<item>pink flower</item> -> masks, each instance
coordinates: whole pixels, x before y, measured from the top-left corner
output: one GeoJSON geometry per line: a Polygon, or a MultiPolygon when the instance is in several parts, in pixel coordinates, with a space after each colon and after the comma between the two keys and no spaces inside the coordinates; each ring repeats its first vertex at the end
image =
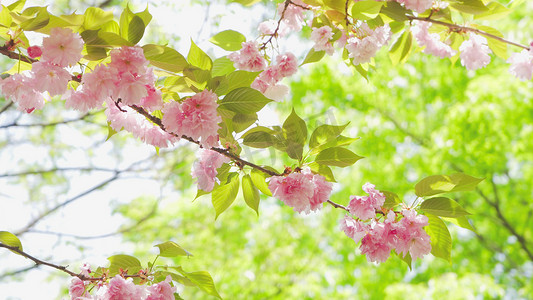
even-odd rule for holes
{"type": "Polygon", "coordinates": [[[328,55],[332,55],[334,51],[332,44],[331,45],[330,40],[333,36],[332,28],[326,25],[319,28],[313,28],[312,31],[311,36],[311,40],[315,42],[314,46],[313,47],[316,51],[320,51],[325,50],[328,55]]]}
{"type": "Polygon", "coordinates": [[[88,90],[90,94],[94,95],[97,98],[93,100],[102,103],[110,97],[116,95],[118,90],[115,84],[119,77],[118,72],[115,68],[111,68],[102,64],[98,64],[94,69],[93,72],[85,73],[82,78],[82,82],[83,90],[88,90]]]}
{"type": "Polygon", "coordinates": [[[287,77],[291,76],[297,72],[298,70],[298,62],[294,54],[287,52],[287,53],[280,55],[278,55],[276,59],[278,72],[281,77],[287,77]]]}
{"type": "Polygon", "coordinates": [[[512,53],[507,62],[511,64],[509,70],[511,74],[515,76],[521,80],[531,80],[533,72],[533,47],[530,47],[529,51],[524,49],[519,53],[512,53]]]}
{"type": "Polygon", "coordinates": [[[218,123],[222,121],[221,117],[217,114],[218,100],[217,95],[210,91],[205,90],[185,100],[181,103],[176,102],[172,102],[165,104],[162,110],[164,114],[162,120],[163,124],[167,130],[178,135],[185,135],[199,141],[203,146],[208,147],[212,145],[213,136],[216,138],[219,127],[218,123]]]}
{"type": "Polygon", "coordinates": [[[387,43],[390,36],[390,27],[387,25],[381,27],[377,27],[375,30],[371,30],[364,22],[359,29],[362,34],[367,36],[361,37],[353,37],[348,39],[347,42],[346,49],[349,53],[349,58],[353,58],[353,64],[356,65],[363,63],[368,63],[376,54],[377,50],[387,43]]]}
{"type": "Polygon", "coordinates": [[[41,47],[37,46],[32,46],[27,48],[27,52],[29,57],[34,59],[41,56],[42,55],[42,51],[41,47]]]}
{"type": "Polygon", "coordinates": [[[397,225],[397,233],[398,239],[396,245],[397,253],[403,253],[405,256],[407,252],[409,252],[413,260],[423,256],[429,254],[431,250],[430,238],[423,228],[423,227],[428,225],[428,217],[421,215],[417,215],[416,211],[412,210],[405,210],[401,212],[404,216],[397,225]]]}
{"type": "Polygon", "coordinates": [[[146,299],[144,300],[174,300],[174,294],[176,291],[176,287],[174,287],[170,286],[170,282],[172,281],[170,275],[168,275],[165,280],[156,284],[147,287],[147,291],[150,293],[146,299]]]}
{"type": "Polygon", "coordinates": [[[121,74],[120,79],[117,86],[118,90],[115,96],[117,100],[120,97],[121,102],[126,105],[136,105],[140,103],[143,98],[148,96],[148,92],[145,85],[150,85],[150,78],[147,76],[139,75],[135,75],[130,72],[125,72],[121,74]]]}
{"type": "Polygon", "coordinates": [[[34,82],[31,78],[17,73],[1,81],[0,84],[4,96],[17,104],[19,109],[30,113],[35,109],[41,109],[44,105],[44,99],[42,95],[34,90],[32,86],[34,82]]]}
{"type": "Polygon", "coordinates": [[[283,100],[283,99],[289,92],[289,87],[283,84],[278,83],[271,86],[268,86],[264,92],[263,91],[264,96],[268,98],[278,102],[283,100]]]}
{"type": "Polygon", "coordinates": [[[370,229],[370,227],[362,222],[354,220],[353,218],[347,215],[346,214],[344,218],[340,220],[340,228],[346,235],[352,239],[357,243],[365,236],[370,229]]]}
{"type": "Polygon", "coordinates": [[[140,75],[145,73],[148,62],[144,55],[143,48],[135,46],[133,47],[123,46],[118,49],[113,49],[110,53],[111,61],[108,65],[109,67],[117,69],[119,73],[128,72],[132,73],[134,75],[140,75]]]}
{"type": "Polygon", "coordinates": [[[199,156],[198,160],[194,163],[191,174],[193,178],[197,179],[198,188],[207,192],[212,191],[214,187],[217,174],[217,169],[221,167],[225,163],[231,161],[227,157],[222,155],[217,152],[211,150],[205,149],[199,149],[199,156]]]}
{"type": "Polygon", "coordinates": [[[294,172],[286,176],[274,176],[270,179],[269,188],[273,195],[275,197],[282,201],[287,205],[294,208],[295,211],[308,213],[321,209],[323,203],[328,200],[332,189],[332,183],[326,182],[324,177],[318,174],[313,174],[308,167],[301,172],[302,173],[294,172]]]}
{"type": "Polygon", "coordinates": [[[268,21],[264,21],[259,24],[258,29],[263,35],[271,35],[274,33],[277,26],[277,22],[274,20],[266,20],[268,21]]]}
{"type": "Polygon", "coordinates": [[[81,36],[77,33],[73,33],[71,29],[58,27],[51,29],[50,36],[43,39],[42,54],[43,60],[62,67],[66,67],[70,65],[74,65],[76,63],[82,58],[83,42],[81,36]]]}
{"type": "Polygon", "coordinates": [[[131,278],[125,279],[119,275],[115,275],[104,288],[99,290],[99,294],[103,289],[103,295],[98,299],[105,300],[124,300],[126,299],[131,300],[139,300],[143,299],[145,293],[144,288],[140,286],[136,286],[131,278]]]}
{"type": "Polygon", "coordinates": [[[77,297],[82,297],[87,295],[84,282],[79,278],[78,277],[74,277],[71,281],[70,285],[69,286],[69,294],[73,300],[79,298],[77,297]]]}
{"type": "Polygon", "coordinates": [[[234,52],[228,55],[229,59],[234,62],[234,67],[238,69],[254,72],[260,71],[265,69],[267,63],[263,56],[260,53],[256,41],[250,41],[248,42],[243,42],[241,50],[238,52],[234,52]]]}
{"type": "Polygon", "coordinates": [[[375,211],[380,209],[384,203],[385,197],[382,193],[374,189],[376,187],[368,182],[363,186],[363,190],[369,194],[369,196],[351,196],[350,199],[351,200],[348,206],[350,213],[362,220],[370,219],[375,217],[376,215],[375,211]]]}
{"type": "Polygon", "coordinates": [[[147,96],[141,99],[141,103],[140,104],[141,106],[149,111],[153,111],[162,109],[163,105],[162,94],[160,90],[156,88],[152,85],[145,85],[147,92],[147,96]]]}
{"type": "Polygon", "coordinates": [[[387,228],[384,223],[375,223],[371,231],[362,239],[360,249],[362,253],[366,255],[368,262],[385,262],[388,258],[390,254],[391,249],[390,242],[386,239],[389,235],[387,228]]]}
{"type": "Polygon", "coordinates": [[[65,105],[66,108],[72,108],[79,111],[86,112],[93,108],[97,108],[104,103],[89,90],[83,89],[84,90],[75,91],[68,89],[62,98],[66,100],[65,105]]]}
{"type": "Polygon", "coordinates": [[[450,46],[440,41],[440,36],[436,33],[432,33],[430,34],[428,30],[431,25],[429,22],[421,21],[417,21],[415,26],[411,27],[412,32],[417,41],[418,45],[421,47],[425,47],[423,51],[424,53],[433,55],[437,56],[441,58],[454,56],[457,53],[450,46]]]}
{"type": "Polygon", "coordinates": [[[470,70],[475,70],[484,67],[489,64],[491,59],[488,54],[492,52],[487,45],[487,40],[482,36],[470,33],[470,39],[463,42],[459,48],[461,52],[460,56],[461,60],[461,64],[470,70]]]}
{"type": "Polygon", "coordinates": [[[428,9],[432,7],[433,3],[433,0],[396,0],[397,2],[402,3],[404,4],[407,9],[410,9],[415,11],[419,13],[423,13],[424,12],[428,9]]]}
{"type": "Polygon", "coordinates": [[[36,91],[43,92],[47,91],[51,96],[60,95],[66,92],[68,83],[71,78],[71,74],[63,68],[46,61],[40,61],[32,64],[33,82],[33,87],[36,91]]]}
{"type": "Polygon", "coordinates": [[[304,18],[303,14],[304,8],[308,6],[300,0],[292,0],[287,7],[285,2],[280,3],[278,6],[278,13],[280,16],[283,15],[283,19],[282,22],[283,26],[287,28],[287,30],[291,30],[297,32],[301,30],[304,23],[304,18]]]}
{"type": "Polygon", "coordinates": [[[295,212],[305,212],[309,210],[309,203],[314,194],[314,185],[304,173],[293,172],[287,176],[273,176],[269,183],[269,188],[273,195],[275,197],[283,202],[287,205],[294,208],[295,212]]]}

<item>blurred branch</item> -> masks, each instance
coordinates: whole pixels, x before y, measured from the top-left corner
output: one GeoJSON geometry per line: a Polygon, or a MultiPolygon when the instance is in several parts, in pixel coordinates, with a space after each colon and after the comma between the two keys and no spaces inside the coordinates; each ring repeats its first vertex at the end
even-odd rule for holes
{"type": "Polygon", "coordinates": [[[13,271],[8,272],[3,274],[0,274],[0,280],[4,278],[10,277],[16,275],[26,272],[39,267],[39,266],[40,265],[36,264],[25,268],[13,271]]]}
{"type": "Polygon", "coordinates": [[[10,102],[0,109],[0,114],[1,114],[11,107],[14,104],[11,100],[10,102]]]}
{"type": "Polygon", "coordinates": [[[81,121],[94,114],[95,113],[86,113],[78,118],[48,123],[44,123],[26,124],[19,124],[18,125],[17,120],[14,122],[10,124],[0,126],[0,129],[16,126],[19,127],[41,127],[54,126],[62,124],[67,124],[69,123],[81,121]]]}
{"type": "Polygon", "coordinates": [[[114,172],[118,171],[116,169],[112,169],[95,167],[66,167],[64,168],[56,168],[45,170],[27,171],[16,173],[0,174],[0,178],[5,177],[14,177],[32,175],[38,175],[42,174],[55,172],[72,171],[76,171],[85,172],[90,171],[110,172],[114,172]]]}
{"type": "Polygon", "coordinates": [[[97,239],[104,238],[112,236],[129,232],[135,229],[140,225],[146,221],[154,216],[157,211],[158,206],[159,202],[158,200],[152,207],[152,208],[146,215],[139,219],[132,225],[114,232],[109,233],[100,235],[90,236],[82,236],[70,234],[56,232],[46,231],[35,230],[31,229],[26,232],[31,233],[35,233],[42,234],[55,235],[61,237],[70,237],[78,239],[97,239]]]}

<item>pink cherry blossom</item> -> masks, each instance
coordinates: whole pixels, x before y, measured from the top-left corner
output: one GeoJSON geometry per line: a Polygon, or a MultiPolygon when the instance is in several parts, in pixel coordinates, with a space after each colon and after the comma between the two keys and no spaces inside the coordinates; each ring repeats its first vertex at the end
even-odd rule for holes
{"type": "Polygon", "coordinates": [[[347,208],[349,209],[350,213],[362,220],[370,219],[375,217],[376,215],[375,211],[381,209],[382,205],[384,204],[385,198],[384,194],[376,190],[375,191],[375,186],[369,183],[367,183],[363,186],[363,190],[369,194],[369,196],[350,196],[350,202],[347,208]]]}
{"type": "Polygon", "coordinates": [[[298,63],[297,59],[293,53],[287,52],[287,53],[280,55],[279,54],[276,58],[276,67],[277,65],[278,72],[281,77],[287,77],[291,76],[297,72],[298,70],[298,63]]]}
{"type": "Polygon", "coordinates": [[[410,28],[417,42],[420,47],[425,47],[423,51],[424,53],[433,55],[437,56],[441,58],[454,56],[457,53],[451,47],[440,40],[440,36],[436,33],[429,33],[428,29],[431,27],[431,23],[423,21],[417,21],[413,27],[410,28]]]}
{"type": "Polygon", "coordinates": [[[278,14],[283,16],[282,22],[281,24],[289,30],[296,32],[299,32],[302,28],[303,23],[304,25],[304,17],[303,13],[307,5],[300,0],[293,0],[287,4],[287,2],[283,2],[278,5],[278,14]]]}
{"type": "Polygon", "coordinates": [[[32,72],[33,82],[32,86],[35,90],[39,92],[43,92],[47,91],[52,96],[64,94],[67,88],[68,82],[71,78],[71,74],[63,68],[46,61],[40,61],[32,64],[32,72]]]}
{"type": "Polygon", "coordinates": [[[407,9],[410,9],[415,11],[419,13],[423,13],[424,12],[428,9],[432,7],[433,3],[433,0],[395,0],[398,2],[404,4],[407,9]]]}
{"type": "Polygon", "coordinates": [[[82,58],[83,42],[81,36],[77,33],[73,33],[71,29],[65,28],[60,28],[56,27],[51,29],[50,36],[43,38],[42,55],[43,60],[62,67],[66,67],[70,65],[74,65],[76,63],[82,58]]]}
{"type": "Polygon", "coordinates": [[[477,34],[470,33],[470,37],[469,40],[463,42],[459,48],[461,52],[460,56],[461,60],[461,64],[470,70],[475,70],[484,67],[489,64],[491,59],[489,55],[491,51],[487,45],[487,39],[477,34]]]}
{"type": "Polygon", "coordinates": [[[95,101],[100,101],[101,104],[111,96],[116,96],[118,89],[115,83],[119,77],[117,69],[108,67],[107,65],[100,64],[94,68],[93,72],[85,73],[82,78],[82,85],[84,90],[88,90],[90,94],[92,94],[96,97],[95,101]]]}
{"type": "Polygon", "coordinates": [[[313,174],[309,168],[305,168],[302,173],[304,173],[312,183],[314,186],[314,191],[313,195],[310,200],[309,205],[309,211],[315,211],[321,209],[323,203],[327,201],[332,191],[332,183],[327,181],[324,176],[317,174],[313,174]]]}
{"type": "Polygon", "coordinates": [[[330,40],[333,36],[332,28],[329,26],[325,25],[319,28],[313,28],[312,31],[311,36],[311,40],[315,43],[313,47],[316,51],[326,51],[327,55],[332,55],[334,51],[334,49],[330,41],[330,40]]]}
{"type": "Polygon", "coordinates": [[[380,48],[387,43],[390,36],[390,27],[387,25],[381,27],[377,27],[375,30],[371,30],[364,22],[359,29],[360,32],[367,36],[359,37],[352,37],[347,40],[346,50],[349,52],[349,58],[353,58],[353,64],[356,65],[370,62],[380,48]]]}
{"type": "Polygon", "coordinates": [[[148,63],[144,55],[143,48],[135,46],[133,47],[124,46],[118,49],[113,49],[110,53],[111,61],[108,65],[109,67],[117,69],[119,73],[128,72],[132,73],[134,75],[139,75],[145,73],[146,68],[148,63]]]}
{"type": "Polygon", "coordinates": [[[283,100],[283,99],[289,92],[289,87],[283,84],[278,83],[267,87],[263,94],[268,98],[278,102],[283,100]]]}
{"type": "Polygon", "coordinates": [[[314,186],[312,182],[304,173],[294,172],[286,176],[272,176],[269,183],[269,188],[273,195],[275,197],[294,209],[297,212],[305,212],[309,211],[310,201],[314,194],[314,186]]]}
{"type": "Polygon", "coordinates": [[[217,169],[221,167],[224,163],[228,163],[230,161],[227,157],[222,155],[215,151],[206,149],[199,149],[199,156],[197,160],[193,166],[191,176],[197,180],[198,188],[204,191],[208,192],[212,191],[214,187],[217,174],[217,169]]]}
{"type": "Polygon", "coordinates": [[[73,277],[69,286],[69,293],[70,297],[74,300],[87,295],[85,288],[86,288],[84,283],[80,278],[76,277],[73,277]]]}
{"type": "Polygon", "coordinates": [[[228,55],[229,59],[234,62],[234,67],[238,69],[254,72],[261,71],[265,69],[267,65],[266,61],[259,51],[257,43],[254,41],[247,42],[243,42],[241,50],[237,52],[234,52],[228,55]]]}
{"type": "Polygon", "coordinates": [[[403,210],[402,213],[404,217],[398,224],[397,231],[398,240],[395,246],[398,253],[402,253],[405,255],[409,252],[413,260],[428,254],[431,250],[430,238],[423,228],[423,227],[428,225],[428,217],[421,215],[417,215],[416,211],[412,210],[403,210]]]}
{"type": "Polygon", "coordinates": [[[163,124],[167,130],[178,135],[185,135],[199,141],[202,145],[206,147],[212,146],[212,137],[217,136],[217,132],[220,127],[218,124],[222,121],[221,117],[217,114],[218,100],[217,95],[210,91],[205,90],[185,100],[181,103],[177,102],[172,102],[165,104],[162,110],[164,114],[162,120],[163,124]]]}
{"type": "Polygon", "coordinates": [[[124,299],[133,300],[139,300],[143,299],[145,295],[145,291],[142,286],[138,286],[134,284],[132,278],[125,279],[119,275],[117,275],[111,279],[108,284],[98,291],[100,294],[104,294],[98,299],[105,300],[126,300],[124,299]]]}
{"type": "Polygon", "coordinates": [[[146,288],[149,293],[148,297],[144,300],[174,300],[174,294],[176,291],[176,287],[173,287],[169,284],[172,280],[170,276],[171,275],[168,275],[165,280],[153,285],[149,286],[146,288]]]}
{"type": "Polygon", "coordinates": [[[44,105],[44,99],[42,95],[34,90],[32,86],[33,86],[34,82],[31,78],[26,76],[22,74],[17,73],[1,81],[0,83],[2,90],[4,96],[17,104],[19,109],[26,112],[31,113],[35,109],[41,109],[44,105]]]}
{"type": "Polygon", "coordinates": [[[511,64],[509,70],[511,74],[515,76],[521,80],[531,80],[533,72],[533,47],[530,47],[529,51],[525,49],[518,53],[512,53],[507,62],[511,64]]]}
{"type": "Polygon", "coordinates": [[[139,75],[135,75],[130,72],[125,72],[120,75],[120,79],[117,86],[117,92],[114,96],[126,105],[138,105],[144,97],[148,97],[148,92],[145,85],[150,85],[150,78],[147,76],[139,75]]]}
{"type": "Polygon", "coordinates": [[[91,91],[86,89],[75,91],[69,89],[63,95],[63,99],[66,99],[65,106],[67,108],[71,108],[79,111],[86,112],[92,109],[102,106],[103,102],[94,95],[91,91]]]}
{"type": "Polygon", "coordinates": [[[258,29],[263,35],[271,35],[274,33],[277,26],[277,22],[275,20],[269,19],[271,20],[264,21],[259,24],[258,29]]]}
{"type": "Polygon", "coordinates": [[[29,57],[34,59],[41,56],[42,54],[42,48],[39,46],[34,45],[34,46],[29,47],[27,48],[27,52],[29,57]]]}
{"type": "Polygon", "coordinates": [[[362,253],[366,255],[368,262],[385,262],[388,258],[392,249],[390,243],[387,239],[388,235],[388,228],[382,223],[375,223],[371,231],[361,240],[361,244],[360,249],[362,253]]]}
{"type": "Polygon", "coordinates": [[[147,92],[147,96],[141,99],[141,101],[140,105],[147,110],[150,111],[160,110],[163,107],[162,92],[158,89],[151,85],[145,85],[147,92]]]}
{"type": "Polygon", "coordinates": [[[344,218],[340,220],[340,228],[346,235],[352,239],[357,243],[365,236],[370,229],[370,227],[362,222],[357,220],[355,220],[351,217],[347,215],[346,214],[344,218]]]}

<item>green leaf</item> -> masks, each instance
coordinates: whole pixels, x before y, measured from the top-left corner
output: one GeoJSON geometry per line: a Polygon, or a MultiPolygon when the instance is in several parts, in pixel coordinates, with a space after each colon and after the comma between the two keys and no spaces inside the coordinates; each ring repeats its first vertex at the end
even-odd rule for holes
{"type": "Polygon", "coordinates": [[[435,256],[443,259],[451,263],[451,255],[452,239],[450,234],[444,222],[438,217],[430,214],[426,214],[427,218],[428,216],[429,225],[424,228],[430,237],[431,241],[431,253],[435,256]]]}
{"type": "Polygon", "coordinates": [[[140,41],[144,34],[145,29],[145,25],[143,21],[140,17],[136,16],[134,16],[131,20],[128,26],[128,39],[132,44],[136,44],[140,41]]]}
{"type": "Polygon", "coordinates": [[[266,148],[274,145],[275,138],[273,135],[274,131],[268,128],[260,126],[252,128],[246,132],[243,136],[243,144],[250,147],[259,148],[266,148]]]}
{"type": "Polygon", "coordinates": [[[236,31],[232,30],[226,30],[218,33],[209,40],[212,43],[220,47],[225,50],[230,51],[236,51],[242,48],[242,43],[246,41],[246,37],[240,33],[236,31]]]}
{"type": "Polygon", "coordinates": [[[314,148],[320,145],[325,144],[339,136],[349,123],[340,126],[330,125],[322,125],[316,128],[311,135],[309,142],[309,147],[314,148]]]}
{"type": "Polygon", "coordinates": [[[251,208],[259,215],[258,209],[259,207],[260,198],[259,191],[254,185],[250,175],[246,173],[246,175],[242,177],[242,190],[244,199],[247,205],[251,208]]]}
{"type": "Polygon", "coordinates": [[[475,15],[474,18],[476,20],[496,20],[506,16],[512,11],[503,5],[497,2],[491,2],[487,4],[488,11],[475,15]]]}
{"type": "Polygon", "coordinates": [[[385,15],[386,16],[395,21],[402,22],[408,21],[408,17],[406,15],[410,12],[406,8],[397,2],[390,1],[385,3],[381,10],[381,14],[385,15]]]}
{"type": "Polygon", "coordinates": [[[383,206],[385,208],[391,209],[392,208],[399,204],[403,203],[402,202],[398,195],[392,192],[388,191],[379,191],[382,192],[385,196],[386,198],[384,203],[383,206]]]}
{"type": "Polygon", "coordinates": [[[477,178],[461,173],[457,173],[450,175],[435,175],[427,177],[418,182],[415,186],[415,194],[420,197],[430,196],[449,192],[464,191],[470,191],[474,189],[483,179],[477,178]]]}
{"type": "Polygon", "coordinates": [[[226,75],[234,71],[235,71],[234,63],[228,58],[226,56],[218,58],[213,62],[212,75],[213,77],[226,75]]]}
{"type": "Polygon", "coordinates": [[[396,253],[396,251],[394,250],[392,251],[403,261],[407,264],[410,270],[412,269],[412,258],[409,252],[406,253],[404,257],[404,255],[400,253],[396,253]]]}
{"type": "Polygon", "coordinates": [[[461,227],[465,229],[472,230],[470,231],[475,232],[477,231],[473,228],[468,219],[466,216],[460,216],[462,217],[452,218],[448,218],[444,217],[440,218],[442,219],[451,223],[452,223],[457,226],[461,227]]]}
{"type": "Polygon", "coordinates": [[[222,299],[218,293],[214,284],[214,282],[211,276],[208,272],[204,271],[190,272],[186,272],[179,266],[178,272],[190,280],[198,286],[202,290],[208,294],[222,299]]]}
{"type": "Polygon", "coordinates": [[[329,7],[337,11],[344,13],[345,9],[345,1],[343,0],[323,0],[324,4],[329,7]]]}
{"type": "Polygon", "coordinates": [[[311,162],[313,163],[308,164],[309,168],[315,173],[319,174],[325,177],[327,181],[334,182],[336,182],[334,175],[330,167],[325,165],[321,165],[315,162],[311,162]]]}
{"type": "Polygon", "coordinates": [[[220,107],[232,111],[239,113],[245,114],[249,114],[254,113],[260,110],[268,103],[272,101],[264,96],[262,93],[257,90],[253,89],[249,87],[242,87],[233,90],[226,95],[219,103],[220,107]]]}
{"type": "Polygon", "coordinates": [[[309,52],[307,54],[304,60],[301,64],[300,66],[304,65],[304,64],[317,62],[321,60],[325,55],[326,52],[324,50],[318,51],[314,50],[314,48],[311,48],[309,52]]]}
{"type": "Polygon", "coordinates": [[[113,276],[119,273],[120,269],[127,270],[127,274],[135,274],[142,268],[139,260],[132,256],[119,254],[121,255],[114,255],[108,258],[110,262],[109,270],[110,274],[108,275],[113,276]]]}
{"type": "Polygon", "coordinates": [[[268,196],[272,196],[272,194],[268,187],[268,185],[265,180],[271,176],[259,170],[255,169],[253,169],[250,175],[252,181],[255,187],[256,187],[264,194],[268,196]]]}
{"type": "Polygon", "coordinates": [[[188,64],[185,58],[179,52],[174,49],[169,47],[156,45],[152,44],[147,44],[142,47],[144,52],[145,57],[149,60],[151,64],[155,66],[168,71],[177,73],[182,71],[188,64]]]}
{"type": "Polygon", "coordinates": [[[98,33],[98,37],[104,41],[105,41],[105,45],[116,46],[132,46],[135,44],[133,44],[127,40],[126,40],[119,35],[115,33],[111,32],[107,32],[99,31],[98,33]]]}
{"type": "Polygon", "coordinates": [[[474,15],[483,13],[488,11],[489,10],[484,4],[482,0],[455,0],[455,2],[451,3],[450,6],[460,12],[462,12],[470,14],[474,14],[474,15]]]}
{"type": "MultiPolygon", "coordinates": [[[[4,244],[13,247],[17,247],[20,251],[24,251],[20,240],[13,234],[9,232],[5,231],[0,231],[0,242],[4,244]]],[[[12,252],[16,254],[20,254],[14,251],[10,250],[12,252]]]]}
{"type": "Polygon", "coordinates": [[[340,147],[333,147],[321,151],[317,156],[315,160],[318,164],[326,165],[342,167],[346,167],[352,165],[357,161],[363,157],[357,155],[351,151],[347,149],[340,147]]]}
{"type": "Polygon", "coordinates": [[[226,75],[226,77],[229,83],[228,89],[228,93],[229,92],[237,88],[244,87],[249,87],[260,72],[251,72],[240,70],[236,70],[238,71],[231,72],[230,74],[226,75]]]}
{"type": "Polygon", "coordinates": [[[380,12],[384,2],[379,2],[372,0],[366,0],[362,1],[354,2],[351,10],[353,18],[361,20],[370,20],[376,18],[380,12]]]}
{"type": "Polygon", "coordinates": [[[159,256],[166,257],[187,256],[193,256],[191,253],[186,250],[176,243],[171,241],[168,241],[163,243],[155,245],[154,247],[158,247],[160,251],[160,252],[159,256]]]}
{"type": "Polygon", "coordinates": [[[305,121],[298,116],[293,108],[291,113],[284,122],[282,129],[287,139],[288,140],[300,144],[304,144],[307,138],[307,129],[305,121]]]}
{"type": "Polygon", "coordinates": [[[154,276],[160,276],[164,279],[163,280],[165,279],[167,275],[170,275],[173,281],[175,281],[186,286],[195,286],[197,285],[184,276],[172,272],[164,271],[158,271],[154,273],[154,276]]]}
{"type": "Polygon", "coordinates": [[[209,71],[212,69],[213,63],[210,57],[194,43],[192,39],[191,40],[191,44],[189,52],[187,57],[187,61],[193,66],[197,67],[203,70],[207,70],[209,71]]]}
{"type": "Polygon", "coordinates": [[[84,14],[85,18],[84,17],[83,27],[86,29],[98,29],[101,25],[113,20],[113,13],[110,11],[106,12],[100,8],[94,7],[90,7],[88,8],[87,8],[84,14]]]}
{"type": "Polygon", "coordinates": [[[34,31],[41,28],[45,27],[49,23],[50,17],[46,7],[30,7],[25,9],[21,16],[27,17],[29,18],[18,25],[23,29],[27,31],[34,31]]]}
{"type": "Polygon", "coordinates": [[[340,135],[338,137],[334,139],[329,141],[326,143],[312,149],[310,153],[312,155],[316,154],[325,149],[338,146],[345,146],[349,145],[355,141],[359,139],[360,138],[351,138],[340,135]]]}
{"type": "Polygon", "coordinates": [[[392,46],[389,53],[389,56],[394,66],[400,63],[404,63],[407,59],[412,49],[412,38],[413,40],[412,34],[410,30],[405,30],[404,32],[396,41],[392,46]]]}
{"type": "Polygon", "coordinates": [[[234,115],[232,119],[233,125],[233,130],[237,133],[241,132],[246,129],[248,128],[257,121],[258,117],[256,113],[250,114],[238,114],[240,113],[234,115]]]}
{"type": "Polygon", "coordinates": [[[441,197],[437,197],[435,198],[427,199],[421,204],[420,209],[428,213],[438,216],[454,218],[463,216],[470,215],[460,204],[453,200],[449,198],[441,197]]]}
{"type": "Polygon", "coordinates": [[[117,131],[116,131],[111,127],[110,122],[107,122],[107,125],[108,133],[107,137],[105,141],[108,141],[113,135],[117,134],[117,131]]]}
{"type": "MultiPolygon", "coordinates": [[[[487,40],[487,43],[489,47],[494,53],[497,56],[503,59],[507,59],[508,58],[507,51],[507,43],[501,41],[493,38],[487,37],[485,36],[487,40]]],[[[491,34],[499,37],[503,37],[503,34],[497,30],[491,27],[482,25],[475,25],[474,27],[491,34]]]]}
{"type": "Polygon", "coordinates": [[[239,189],[239,178],[238,173],[231,173],[228,177],[228,183],[223,185],[216,184],[212,192],[212,203],[216,213],[215,220],[217,219],[219,215],[223,213],[234,201],[238,193],[239,189]]]}
{"type": "Polygon", "coordinates": [[[21,12],[24,6],[25,6],[26,0],[19,0],[13,3],[6,7],[12,12],[21,12]]]}

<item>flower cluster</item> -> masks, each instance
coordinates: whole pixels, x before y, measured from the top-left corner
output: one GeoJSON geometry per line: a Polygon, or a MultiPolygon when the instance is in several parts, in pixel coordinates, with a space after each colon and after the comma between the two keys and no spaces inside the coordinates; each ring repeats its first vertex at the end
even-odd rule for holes
{"type": "Polygon", "coordinates": [[[460,52],[461,64],[470,70],[475,70],[484,67],[489,64],[491,59],[489,55],[491,51],[488,46],[486,38],[476,34],[470,32],[469,36],[469,40],[463,42],[459,48],[460,52]]]}
{"type": "Polygon", "coordinates": [[[218,98],[216,94],[208,90],[205,90],[192,96],[180,103],[175,101],[165,104],[162,110],[163,114],[162,122],[166,130],[180,136],[185,135],[199,141],[204,148],[215,147],[218,143],[218,136],[217,132],[220,127],[218,123],[222,122],[222,118],[218,115],[217,110],[218,105],[217,102],[218,98]]]}
{"type": "Polygon", "coordinates": [[[418,258],[428,254],[431,250],[430,238],[423,228],[428,225],[428,217],[421,215],[417,215],[416,211],[408,209],[404,209],[401,213],[396,213],[390,209],[385,217],[379,218],[376,215],[376,210],[384,214],[383,206],[385,199],[384,194],[376,190],[374,185],[368,183],[363,186],[363,190],[369,194],[369,196],[352,196],[347,210],[358,219],[346,215],[340,222],[340,229],[357,243],[361,241],[360,251],[366,255],[368,261],[373,262],[385,262],[389,257],[391,250],[395,250],[399,255],[401,254],[405,257],[409,253],[412,259],[418,258]]]}
{"type": "Polygon", "coordinates": [[[322,206],[322,204],[328,200],[332,190],[332,184],[326,181],[323,175],[313,174],[308,167],[301,172],[293,172],[286,176],[274,176],[271,178],[268,186],[273,196],[277,198],[289,206],[299,213],[304,212],[308,214],[312,211],[318,211],[322,206]]]}
{"type": "Polygon", "coordinates": [[[533,45],[531,45],[529,50],[525,50],[525,49],[518,53],[512,53],[507,62],[511,64],[510,68],[509,70],[511,74],[515,76],[521,80],[531,80],[533,72],[533,45]]]}
{"type": "Polygon", "coordinates": [[[228,55],[229,59],[234,62],[234,67],[243,70],[253,72],[261,71],[265,69],[267,65],[266,61],[259,51],[258,47],[257,42],[253,41],[243,42],[242,47],[238,52],[234,52],[228,55]]]}
{"type": "Polygon", "coordinates": [[[217,169],[221,167],[223,163],[227,163],[230,161],[227,157],[222,155],[217,152],[211,150],[205,149],[200,149],[199,151],[198,158],[194,164],[192,169],[191,176],[197,180],[198,188],[204,191],[208,192],[212,191],[214,187],[217,174],[217,169]]]}
{"type": "Polygon", "coordinates": [[[276,56],[276,64],[271,65],[262,72],[259,75],[252,84],[251,87],[260,91],[267,97],[276,101],[281,101],[288,92],[289,90],[286,85],[279,83],[283,78],[291,76],[297,72],[298,62],[294,54],[289,52],[276,56]]]}
{"type": "Polygon", "coordinates": [[[429,33],[428,29],[431,27],[431,23],[423,21],[417,21],[413,27],[411,27],[411,31],[420,47],[426,47],[423,49],[423,53],[429,54],[437,56],[441,58],[450,57],[454,56],[457,52],[451,48],[451,47],[440,40],[439,34],[435,33],[429,33]]]}
{"type": "Polygon", "coordinates": [[[68,82],[71,78],[70,74],[65,68],[74,64],[80,60],[82,56],[83,42],[80,35],[67,28],[52,28],[49,37],[43,38],[43,48],[36,46],[29,47],[28,54],[32,57],[42,56],[42,60],[32,64],[32,70],[24,74],[21,73],[11,76],[0,82],[3,94],[12,101],[16,103],[21,110],[31,113],[35,109],[41,109],[44,105],[44,99],[42,93],[47,92],[52,96],[64,94],[67,89],[68,82]]]}
{"type": "Polygon", "coordinates": [[[328,55],[332,55],[334,51],[333,45],[330,41],[334,35],[331,27],[326,25],[319,28],[312,28],[311,39],[314,43],[313,49],[317,51],[325,51],[328,55]]]}
{"type": "Polygon", "coordinates": [[[271,35],[276,34],[281,37],[285,36],[292,31],[299,32],[304,24],[304,10],[310,8],[304,3],[300,0],[291,0],[293,1],[285,2],[278,4],[278,14],[283,17],[280,21],[278,28],[278,23],[274,20],[268,20],[261,23],[258,28],[261,33],[265,35],[271,35]]]}
{"type": "Polygon", "coordinates": [[[362,23],[360,27],[357,30],[357,36],[349,37],[346,45],[346,49],[349,53],[349,58],[353,58],[353,64],[356,65],[370,62],[378,50],[387,43],[391,35],[390,26],[386,25],[378,27],[373,30],[365,23],[362,23]]]}
{"type": "Polygon", "coordinates": [[[126,279],[120,275],[116,275],[107,283],[97,285],[97,290],[92,296],[88,289],[90,282],[88,281],[83,281],[77,277],[73,278],[69,287],[69,294],[72,300],[113,300],[117,299],[140,300],[173,300],[176,287],[172,287],[170,284],[172,280],[169,274],[164,281],[150,285],[135,285],[131,277],[126,279]]]}
{"type": "Polygon", "coordinates": [[[421,13],[425,12],[427,9],[431,8],[433,4],[433,0],[396,0],[396,2],[403,4],[408,9],[416,11],[416,12],[421,13]]]}

